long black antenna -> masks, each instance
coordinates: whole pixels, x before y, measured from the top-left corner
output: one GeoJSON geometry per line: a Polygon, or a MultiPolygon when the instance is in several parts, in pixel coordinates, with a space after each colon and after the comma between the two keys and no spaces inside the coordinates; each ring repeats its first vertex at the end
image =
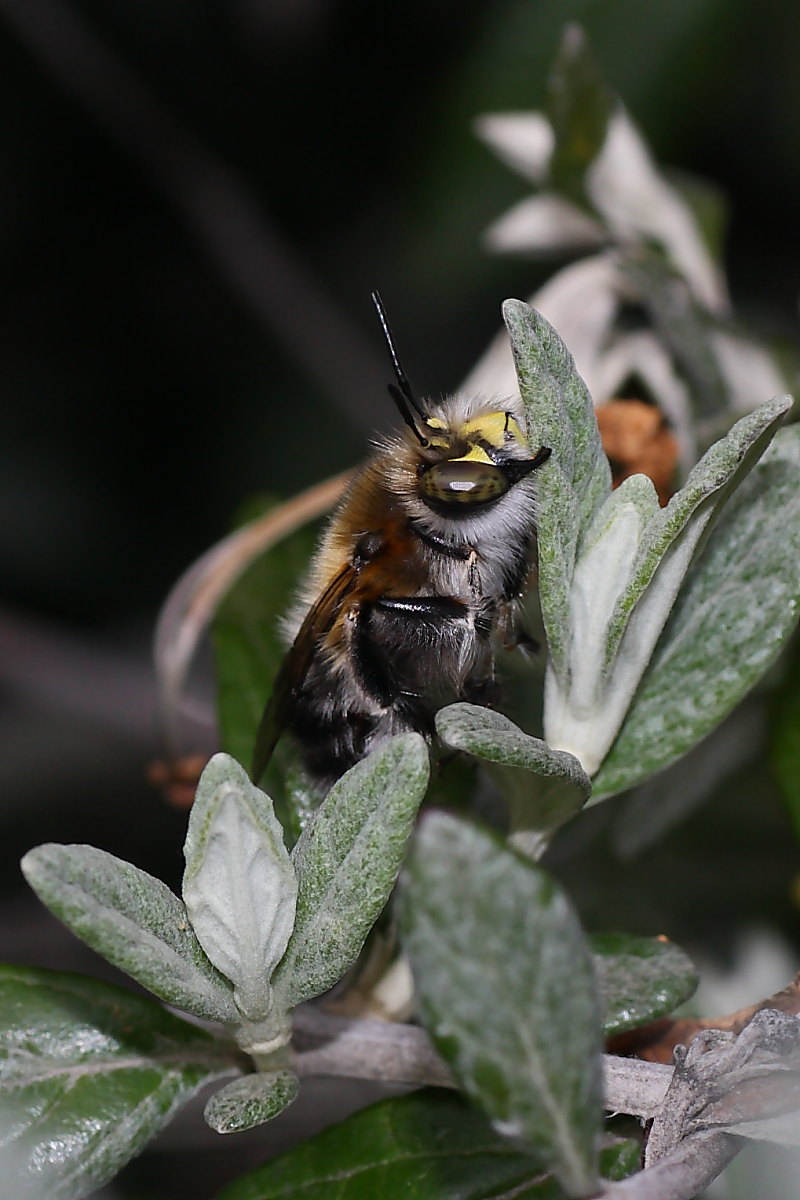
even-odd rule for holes
{"type": "Polygon", "coordinates": [[[417,436],[422,445],[426,445],[427,441],[416,426],[410,407],[424,422],[426,414],[415,396],[413,389],[400,361],[396,348],[386,312],[379,292],[375,289],[371,295],[383,332],[388,347],[398,385],[390,384],[388,390],[395,401],[405,421],[417,436]]]}

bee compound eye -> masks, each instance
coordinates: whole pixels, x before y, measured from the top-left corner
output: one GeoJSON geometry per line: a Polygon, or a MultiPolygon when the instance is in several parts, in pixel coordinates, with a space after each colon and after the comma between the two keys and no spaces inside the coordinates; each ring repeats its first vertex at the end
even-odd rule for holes
{"type": "Polygon", "coordinates": [[[423,496],[430,501],[450,506],[463,505],[479,505],[495,500],[508,491],[509,482],[503,470],[498,467],[477,461],[452,460],[438,463],[429,468],[420,479],[420,486],[423,496]]]}

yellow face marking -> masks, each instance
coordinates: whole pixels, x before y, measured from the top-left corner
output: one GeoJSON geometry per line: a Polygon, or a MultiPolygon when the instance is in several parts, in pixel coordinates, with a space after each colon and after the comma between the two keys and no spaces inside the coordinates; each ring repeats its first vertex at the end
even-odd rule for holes
{"type": "Polygon", "coordinates": [[[521,445],[526,446],[526,441],[519,424],[512,415],[499,411],[480,415],[465,423],[462,429],[465,436],[476,435],[495,448],[500,448],[506,440],[505,436],[508,431],[521,445]]]}
{"type": "Polygon", "coordinates": [[[471,447],[467,454],[450,461],[474,461],[489,464],[493,461],[486,451],[474,443],[479,440],[496,449],[500,449],[506,442],[509,434],[522,446],[527,448],[527,441],[517,420],[510,414],[504,411],[497,411],[479,415],[466,422],[453,428],[440,418],[436,417],[427,418],[425,424],[429,430],[445,430],[450,436],[443,437],[432,436],[428,440],[431,447],[447,450],[456,438],[467,440],[471,447]]]}
{"type": "Polygon", "coordinates": [[[487,452],[481,447],[477,445],[473,445],[466,455],[449,460],[453,462],[478,462],[493,465],[493,461],[487,452]]]}

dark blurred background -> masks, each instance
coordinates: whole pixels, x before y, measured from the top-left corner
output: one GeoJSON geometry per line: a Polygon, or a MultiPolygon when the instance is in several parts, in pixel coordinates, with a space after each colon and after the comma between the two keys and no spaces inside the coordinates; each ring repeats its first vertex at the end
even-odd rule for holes
{"type": "Polygon", "coordinates": [[[481,231],[527,189],[474,138],[470,125],[478,113],[538,107],[561,29],[570,18],[584,23],[602,67],[662,161],[718,184],[731,205],[726,257],[735,308],[756,333],[797,343],[800,187],[800,7],[788,0],[501,0],[415,0],[385,5],[348,0],[0,0],[0,553],[0,814],[4,825],[1,957],[101,970],[22,890],[15,863],[21,851],[41,840],[92,841],[176,882],[184,820],[143,784],[144,765],[158,750],[148,643],[159,602],[182,568],[228,529],[240,503],[256,491],[287,495],[360,459],[370,430],[389,423],[388,366],[368,295],[380,285],[412,378],[423,392],[455,388],[496,330],[503,297],[529,294],[553,267],[486,254],[481,231]]]}
{"type": "Polygon", "coordinates": [[[340,0],[150,0],[110,5],[94,0],[0,0],[0,79],[5,117],[0,128],[0,395],[3,401],[1,562],[8,604],[94,631],[146,620],[181,567],[227,528],[235,507],[254,490],[287,494],[359,457],[367,430],[392,418],[383,388],[386,361],[369,302],[369,288],[380,285],[418,387],[434,390],[456,386],[498,325],[498,304],[506,294],[530,290],[543,269],[483,252],[481,231],[526,189],[471,135],[470,123],[479,112],[538,107],[561,27],[569,16],[584,21],[604,70],[647,135],[660,161],[711,178],[729,198],[732,216],[727,256],[736,307],[768,328],[791,329],[796,318],[800,173],[800,9],[786,0],[682,0],[644,5],[634,0],[371,4],[340,0]],[[250,228],[220,226],[246,208],[250,228]],[[248,261],[256,278],[242,282],[248,261]]]}

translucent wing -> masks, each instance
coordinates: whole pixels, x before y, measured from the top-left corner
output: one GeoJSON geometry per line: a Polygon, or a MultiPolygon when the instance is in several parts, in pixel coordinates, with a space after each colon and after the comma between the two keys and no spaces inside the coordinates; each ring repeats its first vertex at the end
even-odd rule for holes
{"type": "Polygon", "coordinates": [[[259,783],[287,721],[292,699],[302,684],[311,665],[318,642],[330,630],[357,576],[357,570],[348,563],[333,579],[308,612],[293,643],[283,660],[257,730],[251,775],[254,782],[259,783]]]}

